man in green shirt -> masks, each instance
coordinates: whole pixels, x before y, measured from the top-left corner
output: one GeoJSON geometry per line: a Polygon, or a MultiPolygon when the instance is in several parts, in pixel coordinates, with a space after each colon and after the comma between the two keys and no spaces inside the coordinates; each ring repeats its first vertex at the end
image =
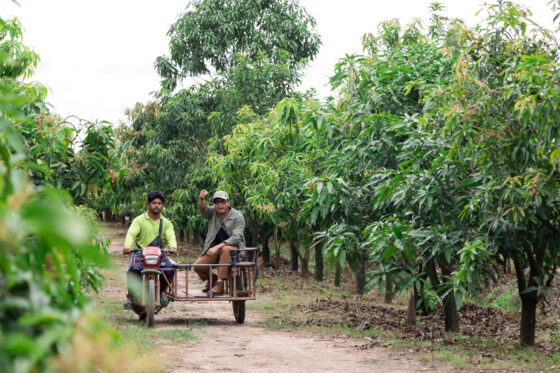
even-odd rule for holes
{"type": "MultiPolygon", "coordinates": [[[[153,191],[148,194],[147,203],[148,211],[133,220],[128,230],[124,245],[123,254],[129,254],[133,249],[138,248],[142,249],[148,246],[168,247],[176,253],[177,246],[176,239],[172,223],[160,214],[165,202],[165,195],[160,191],[153,191]],[[159,236],[160,221],[162,226],[161,238],[159,236]]],[[[143,268],[142,253],[136,252],[131,257],[129,269],[127,275],[127,300],[123,306],[126,309],[132,309],[133,304],[132,299],[139,295],[135,285],[141,282],[141,272],[143,268]]],[[[160,263],[162,270],[166,268],[173,268],[173,262],[168,258],[162,255],[160,263]]],[[[162,277],[160,283],[162,293],[166,289],[167,283],[162,277]]],[[[173,275],[172,271],[163,271],[168,279],[173,275]]],[[[162,304],[169,303],[167,299],[160,300],[162,304]]]]}

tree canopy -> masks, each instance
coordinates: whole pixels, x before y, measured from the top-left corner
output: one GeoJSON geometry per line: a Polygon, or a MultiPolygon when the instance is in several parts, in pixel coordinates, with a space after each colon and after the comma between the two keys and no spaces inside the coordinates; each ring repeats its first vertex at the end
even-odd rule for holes
{"type": "Polygon", "coordinates": [[[236,55],[243,55],[255,60],[261,54],[267,55],[273,64],[284,63],[284,54],[287,53],[290,67],[294,67],[304,60],[312,60],[318,52],[320,45],[320,36],[314,31],[315,21],[299,4],[297,0],[203,0],[189,2],[186,11],[170,29],[168,33],[171,39],[169,44],[170,54],[158,58],[155,64],[156,69],[162,78],[162,88],[173,91],[181,80],[189,76],[212,75],[235,66],[236,55]]]}

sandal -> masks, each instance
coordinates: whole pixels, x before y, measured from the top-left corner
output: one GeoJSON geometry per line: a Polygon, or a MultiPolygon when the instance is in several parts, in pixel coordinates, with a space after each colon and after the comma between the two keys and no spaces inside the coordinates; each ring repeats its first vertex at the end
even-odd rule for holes
{"type": "Polygon", "coordinates": [[[132,300],[128,300],[123,303],[123,309],[127,310],[131,310],[133,308],[133,304],[132,300]]]}

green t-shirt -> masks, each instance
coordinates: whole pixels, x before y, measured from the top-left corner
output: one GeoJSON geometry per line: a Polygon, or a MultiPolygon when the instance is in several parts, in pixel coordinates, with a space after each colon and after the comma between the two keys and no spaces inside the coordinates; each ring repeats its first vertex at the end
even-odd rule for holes
{"type": "MultiPolygon", "coordinates": [[[[160,221],[153,221],[149,216],[147,211],[133,220],[128,230],[125,241],[124,246],[126,248],[132,249],[137,248],[136,244],[143,248],[153,241],[159,234],[159,225],[160,221]]],[[[172,223],[161,214],[161,219],[163,220],[162,229],[162,240],[164,247],[175,249],[177,248],[176,239],[172,223]]]]}

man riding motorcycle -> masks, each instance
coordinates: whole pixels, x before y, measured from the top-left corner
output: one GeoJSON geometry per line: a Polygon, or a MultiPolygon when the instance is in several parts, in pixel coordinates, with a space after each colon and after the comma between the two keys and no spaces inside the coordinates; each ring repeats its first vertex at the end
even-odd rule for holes
{"type": "MultiPolygon", "coordinates": [[[[124,245],[123,254],[129,254],[135,248],[141,249],[150,246],[155,246],[161,248],[168,247],[176,254],[177,245],[174,230],[172,223],[161,214],[165,201],[165,195],[160,191],[152,191],[148,193],[147,202],[148,211],[136,217],[132,222],[127,233],[124,245]]],[[[127,274],[127,299],[123,305],[123,309],[132,309],[136,301],[140,297],[143,265],[141,252],[134,252],[131,258],[129,268],[127,274]]],[[[161,276],[166,276],[170,282],[172,279],[173,271],[165,271],[166,268],[173,268],[173,262],[168,258],[162,255],[160,267],[163,272],[161,276]]],[[[167,286],[165,279],[160,279],[161,292],[163,293],[167,286]]],[[[166,297],[162,297],[159,302],[163,305],[167,305],[169,301],[166,297]]]]}

